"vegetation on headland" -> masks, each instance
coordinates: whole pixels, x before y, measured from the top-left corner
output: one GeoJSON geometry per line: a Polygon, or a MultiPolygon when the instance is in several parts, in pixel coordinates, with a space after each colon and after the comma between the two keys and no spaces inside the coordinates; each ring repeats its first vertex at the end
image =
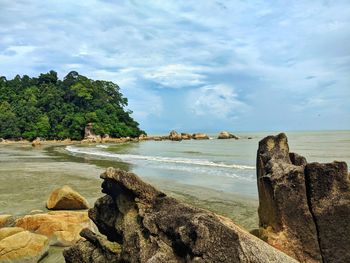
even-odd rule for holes
{"type": "Polygon", "coordinates": [[[81,75],[74,71],[67,74],[62,80],[58,79],[56,71],[51,71],[38,77],[32,78],[26,75],[22,77],[18,75],[9,81],[4,77],[0,77],[0,137],[5,139],[12,138],[21,138],[31,140],[37,137],[49,139],[63,139],[68,138],[77,140],[81,140],[84,135],[84,128],[88,122],[94,123],[94,134],[101,135],[107,134],[113,137],[137,137],[145,132],[139,129],[139,125],[131,116],[132,111],[124,109],[128,105],[128,101],[121,93],[118,85],[109,81],[93,80],[81,75]]]}

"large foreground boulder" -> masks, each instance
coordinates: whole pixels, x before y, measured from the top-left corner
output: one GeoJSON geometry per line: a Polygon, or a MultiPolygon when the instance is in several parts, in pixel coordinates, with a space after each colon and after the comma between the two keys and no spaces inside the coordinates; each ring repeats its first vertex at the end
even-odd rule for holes
{"type": "Polygon", "coordinates": [[[49,245],[48,238],[42,235],[35,234],[28,231],[22,231],[16,234],[11,235],[5,238],[0,241],[0,263],[7,262],[15,263],[32,262],[38,262],[42,258],[48,253],[49,245]]]}
{"type": "Polygon", "coordinates": [[[257,156],[257,173],[259,197],[259,220],[261,237],[270,244],[302,262],[350,262],[350,240],[349,236],[350,226],[349,222],[350,214],[350,185],[346,162],[336,162],[328,164],[308,163],[304,157],[294,153],[290,153],[286,135],[280,134],[276,136],[269,136],[260,141],[257,156]]]}
{"type": "Polygon", "coordinates": [[[99,262],[265,262],[296,262],[295,260],[270,246],[266,243],[238,227],[231,220],[207,211],[187,205],[167,196],[143,181],[134,174],[110,168],[100,176],[104,180],[101,191],[107,195],[97,200],[93,209],[89,209],[89,215],[105,238],[85,230],[80,234],[86,238],[63,252],[67,262],[95,262],[97,257],[99,262]]]}
{"type": "Polygon", "coordinates": [[[47,208],[51,210],[74,210],[85,209],[89,208],[89,206],[87,200],[77,192],[75,191],[70,187],[66,185],[61,188],[55,189],[50,195],[47,201],[47,208]]]}
{"type": "Polygon", "coordinates": [[[0,240],[1,240],[5,238],[18,233],[24,231],[24,229],[20,227],[2,227],[4,228],[0,228],[0,240]]]}
{"type": "Polygon", "coordinates": [[[325,262],[350,262],[350,181],[347,166],[345,162],[335,162],[326,164],[312,163],[306,165],[305,171],[307,186],[308,202],[310,206],[310,210],[313,215],[318,232],[318,238],[323,260],[325,262]]]}
{"type": "Polygon", "coordinates": [[[93,229],[93,224],[89,218],[87,212],[60,211],[51,212],[42,214],[27,215],[17,220],[16,225],[17,227],[21,227],[32,232],[43,235],[49,238],[50,245],[63,246],[69,246],[77,242],[81,238],[79,234],[82,229],[85,228],[93,229]]]}

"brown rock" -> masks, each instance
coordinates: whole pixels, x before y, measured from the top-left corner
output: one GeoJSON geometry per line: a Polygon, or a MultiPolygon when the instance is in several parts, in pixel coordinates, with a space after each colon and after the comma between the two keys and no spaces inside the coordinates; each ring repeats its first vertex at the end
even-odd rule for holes
{"type": "Polygon", "coordinates": [[[4,215],[0,215],[0,228],[2,227],[11,226],[14,222],[14,217],[12,215],[6,214],[2,214],[4,215]]]}
{"type": "Polygon", "coordinates": [[[24,229],[19,227],[3,227],[5,228],[0,228],[0,240],[1,240],[5,238],[20,232],[24,231],[24,229]]]}
{"type": "Polygon", "coordinates": [[[40,146],[42,143],[42,141],[39,137],[37,138],[36,139],[32,141],[32,145],[33,147],[40,146]]]}
{"type": "Polygon", "coordinates": [[[218,135],[218,139],[237,139],[235,140],[239,139],[239,137],[233,134],[229,133],[225,131],[223,131],[218,135]]]}
{"type": "Polygon", "coordinates": [[[188,133],[181,133],[181,139],[184,140],[188,140],[192,139],[192,135],[188,133]]]}
{"type": "Polygon", "coordinates": [[[53,210],[73,210],[86,209],[89,207],[88,203],[85,198],[68,186],[63,186],[62,188],[56,189],[51,193],[47,201],[47,208],[53,210]]]}
{"type": "Polygon", "coordinates": [[[37,262],[46,255],[47,255],[49,247],[49,243],[47,237],[40,235],[31,233],[28,231],[23,231],[5,238],[0,241],[0,262],[10,262],[14,263],[31,262],[37,262]]]}
{"type": "Polygon", "coordinates": [[[69,246],[73,244],[80,239],[79,232],[84,228],[88,228],[92,229],[93,225],[88,217],[87,212],[59,211],[56,211],[43,214],[27,215],[22,218],[17,220],[16,225],[17,227],[21,227],[27,230],[31,231],[35,233],[44,235],[48,237],[51,245],[62,246],[69,246]]]}
{"type": "Polygon", "coordinates": [[[103,191],[107,195],[97,200],[93,209],[89,209],[89,215],[99,228],[100,233],[106,235],[108,240],[115,243],[114,247],[118,248],[114,253],[114,258],[106,258],[111,256],[109,252],[100,252],[109,250],[103,242],[99,241],[90,233],[81,233],[87,241],[80,241],[63,253],[67,262],[94,262],[91,256],[97,249],[100,262],[246,262],[296,262],[295,260],[272,247],[238,227],[231,220],[207,211],[187,205],[167,196],[150,185],[143,182],[134,174],[110,168],[100,176],[104,181],[102,185],[103,191]]]}
{"type": "Polygon", "coordinates": [[[259,221],[262,236],[268,243],[302,262],[322,262],[317,236],[317,229],[308,205],[303,165],[295,165],[303,162],[297,157],[294,165],[290,159],[289,148],[286,135],[282,133],[277,136],[269,136],[260,141],[257,157],[257,174],[259,198],[259,221]]]}
{"type": "Polygon", "coordinates": [[[195,133],[192,135],[192,139],[198,140],[202,140],[209,139],[209,136],[203,133],[195,133]]]}
{"type": "Polygon", "coordinates": [[[182,140],[181,135],[174,130],[172,130],[169,135],[169,139],[173,141],[180,141],[182,140]]]}
{"type": "Polygon", "coordinates": [[[318,232],[318,237],[320,245],[322,256],[324,262],[350,262],[350,187],[350,183],[347,165],[345,162],[335,162],[326,164],[314,163],[306,164],[305,171],[310,208],[314,218],[318,232]]]}

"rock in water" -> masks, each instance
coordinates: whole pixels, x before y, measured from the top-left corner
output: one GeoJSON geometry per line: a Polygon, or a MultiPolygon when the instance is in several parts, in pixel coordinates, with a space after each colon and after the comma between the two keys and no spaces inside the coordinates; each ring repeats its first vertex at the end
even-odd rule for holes
{"type": "Polygon", "coordinates": [[[89,206],[87,200],[77,192],[68,186],[64,186],[61,188],[55,189],[50,195],[47,201],[47,208],[51,210],[74,210],[85,209],[89,208],[89,206]]]}
{"type": "Polygon", "coordinates": [[[350,262],[350,239],[348,234],[350,230],[350,225],[347,221],[350,217],[350,183],[346,163],[342,162],[336,162],[329,164],[307,163],[305,158],[295,153],[290,153],[286,135],[281,133],[277,136],[269,136],[260,141],[257,156],[257,172],[259,199],[259,212],[260,236],[270,244],[302,262],[350,262]]]}
{"type": "Polygon", "coordinates": [[[188,140],[192,139],[192,135],[188,133],[181,133],[181,136],[182,140],[188,140]]]}
{"type": "Polygon", "coordinates": [[[311,163],[306,165],[305,171],[307,186],[307,192],[311,211],[313,215],[318,231],[318,235],[322,256],[324,262],[350,262],[350,182],[346,163],[342,162],[327,163],[329,164],[311,163]]]}
{"type": "Polygon", "coordinates": [[[296,262],[296,261],[240,228],[229,219],[225,218],[204,210],[187,205],[167,196],[139,179],[135,174],[110,168],[100,176],[104,181],[102,185],[102,192],[107,194],[98,200],[93,208],[89,210],[89,216],[96,224],[101,234],[105,235],[112,244],[106,245],[106,240],[89,232],[84,231],[80,234],[86,238],[70,248],[64,251],[66,262],[94,262],[93,258],[98,256],[99,262],[265,262],[296,262]]]}
{"type": "Polygon", "coordinates": [[[207,134],[201,133],[195,133],[192,135],[192,139],[198,140],[202,140],[209,139],[209,136],[207,134]]]}
{"type": "Polygon", "coordinates": [[[28,231],[23,231],[16,234],[9,236],[5,238],[0,241],[0,262],[10,262],[14,263],[31,262],[37,262],[47,254],[49,247],[49,243],[47,237],[40,235],[31,233],[28,231]]]}
{"type": "Polygon", "coordinates": [[[182,139],[181,135],[174,130],[172,130],[169,135],[169,139],[173,141],[181,141],[182,139]]]}
{"type": "Polygon", "coordinates": [[[235,140],[239,139],[239,137],[233,134],[229,133],[225,131],[223,131],[218,135],[218,139],[237,139],[235,140]]]}

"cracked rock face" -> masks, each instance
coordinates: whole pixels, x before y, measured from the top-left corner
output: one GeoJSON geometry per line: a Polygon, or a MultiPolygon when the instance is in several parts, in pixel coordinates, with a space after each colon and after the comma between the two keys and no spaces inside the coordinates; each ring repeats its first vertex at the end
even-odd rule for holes
{"type": "Polygon", "coordinates": [[[283,251],[301,262],[350,262],[350,239],[348,234],[350,229],[348,221],[350,217],[350,186],[346,163],[342,162],[335,162],[327,164],[312,163],[308,164],[305,158],[295,153],[290,153],[286,135],[280,134],[276,136],[269,136],[260,141],[257,156],[257,174],[259,197],[259,218],[261,238],[273,246],[283,251]]]}
{"type": "Polygon", "coordinates": [[[102,185],[102,192],[107,194],[96,202],[94,208],[89,210],[89,216],[95,223],[103,237],[86,230],[80,234],[86,239],[79,242],[63,252],[67,262],[214,262],[297,262],[293,259],[235,225],[231,220],[207,211],[187,205],[167,196],[150,185],[143,182],[134,174],[110,168],[100,176],[104,181],[102,185]]]}

